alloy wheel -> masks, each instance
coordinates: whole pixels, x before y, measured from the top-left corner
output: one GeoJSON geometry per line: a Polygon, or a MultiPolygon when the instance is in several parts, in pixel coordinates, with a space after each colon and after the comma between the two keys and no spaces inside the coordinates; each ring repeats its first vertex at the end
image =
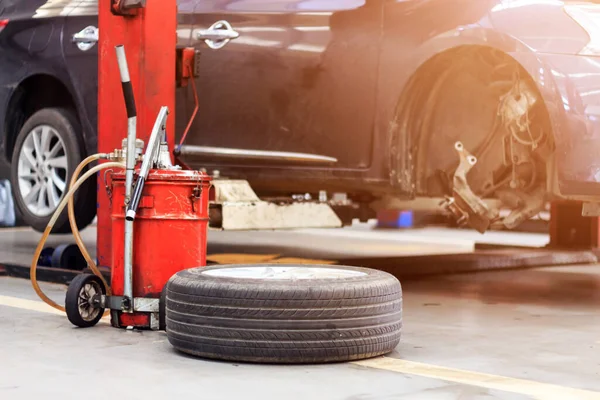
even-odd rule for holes
{"type": "Polygon", "coordinates": [[[39,217],[47,216],[53,213],[67,191],[68,163],[65,144],[57,131],[49,125],[39,125],[29,132],[19,153],[18,166],[18,181],[19,189],[23,202],[32,214],[39,217]]]}

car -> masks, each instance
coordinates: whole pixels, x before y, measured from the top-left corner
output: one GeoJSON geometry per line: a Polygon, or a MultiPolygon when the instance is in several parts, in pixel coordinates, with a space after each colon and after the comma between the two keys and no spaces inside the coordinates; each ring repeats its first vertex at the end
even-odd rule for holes
{"type": "MultiPolygon", "coordinates": [[[[597,1],[519,0],[197,0],[178,2],[178,47],[195,47],[201,54],[196,81],[200,110],[181,149],[181,158],[190,166],[249,181],[260,196],[288,196],[295,193],[341,192],[368,208],[390,208],[412,199],[435,198],[461,222],[482,232],[495,227],[511,229],[543,210],[549,200],[596,200],[600,192],[600,118],[598,19],[600,5],[597,1]],[[220,29],[226,39],[209,35],[220,29]]],[[[36,229],[42,229],[64,191],[74,166],[88,154],[94,153],[97,143],[97,45],[72,39],[79,32],[94,33],[97,25],[97,1],[0,0],[0,156],[10,170],[17,206],[25,221],[36,229]]],[[[176,111],[177,139],[181,136],[195,105],[190,86],[177,88],[176,111]]],[[[95,193],[92,185],[77,198],[81,226],[92,220],[95,193]]],[[[64,215],[56,229],[69,230],[64,215]]]]}
{"type": "MultiPolygon", "coordinates": [[[[59,0],[0,0],[0,170],[3,179],[10,179],[15,207],[20,221],[38,231],[45,229],[58,204],[65,194],[75,168],[86,156],[97,153],[97,128],[98,54],[97,50],[98,2],[86,0],[76,2],[59,0]]],[[[75,211],[78,227],[82,229],[94,220],[97,207],[96,201],[97,183],[90,178],[75,195],[75,211]]],[[[197,1],[179,0],[178,45],[186,45],[191,33],[189,19],[197,1]]],[[[68,216],[64,211],[54,225],[53,233],[65,233],[70,231],[68,216]]]]}

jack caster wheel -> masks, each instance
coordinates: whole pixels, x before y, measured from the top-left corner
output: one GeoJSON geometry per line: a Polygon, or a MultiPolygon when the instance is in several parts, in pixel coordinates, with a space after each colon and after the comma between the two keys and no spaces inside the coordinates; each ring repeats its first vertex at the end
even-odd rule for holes
{"type": "Polygon", "coordinates": [[[74,325],[82,328],[91,327],[97,324],[104,314],[104,308],[99,307],[101,295],[106,294],[106,290],[101,280],[96,276],[92,274],[82,274],[75,277],[70,284],[66,293],[65,306],[67,316],[70,322],[74,325]]]}

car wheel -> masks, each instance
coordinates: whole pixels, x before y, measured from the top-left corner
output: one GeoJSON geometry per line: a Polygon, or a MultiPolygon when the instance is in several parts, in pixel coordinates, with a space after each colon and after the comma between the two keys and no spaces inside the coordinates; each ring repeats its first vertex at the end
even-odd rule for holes
{"type": "Polygon", "coordinates": [[[166,331],[169,342],[178,350],[194,355],[214,359],[268,363],[315,363],[357,360],[386,354],[392,351],[400,341],[402,322],[402,294],[400,282],[390,274],[381,271],[355,267],[335,266],[266,264],[268,265],[234,265],[215,267],[195,268],[177,273],[168,281],[166,297],[166,331]]]}
{"type": "MultiPolygon", "coordinates": [[[[68,191],[68,186],[74,170],[84,157],[82,141],[80,136],[81,128],[74,114],[70,110],[57,108],[47,108],[34,113],[25,123],[17,136],[13,152],[11,168],[11,183],[14,188],[15,205],[25,223],[40,232],[44,230],[57,207],[68,191]]],[[[95,182],[92,177],[75,195],[75,213],[79,229],[88,225],[94,218],[96,209],[95,190],[95,182]]],[[[64,233],[71,232],[66,208],[54,225],[52,233],[64,233]]]]}

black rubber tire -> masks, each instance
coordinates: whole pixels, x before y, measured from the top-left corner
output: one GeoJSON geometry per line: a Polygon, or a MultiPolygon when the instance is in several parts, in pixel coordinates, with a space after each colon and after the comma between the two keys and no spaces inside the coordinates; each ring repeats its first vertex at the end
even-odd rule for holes
{"type": "Polygon", "coordinates": [[[59,246],[52,252],[51,263],[51,267],[77,271],[81,271],[87,267],[87,263],[81,252],[76,244],[64,244],[59,246]]]}
{"type": "Polygon", "coordinates": [[[166,330],[166,296],[167,286],[165,285],[162,290],[160,295],[159,302],[159,330],[167,331],[166,330]]]}
{"type": "MultiPolygon", "coordinates": [[[[28,210],[21,195],[18,182],[18,157],[24,142],[29,132],[37,126],[44,124],[52,126],[60,136],[64,143],[67,157],[68,173],[66,179],[68,184],[76,167],[85,157],[85,152],[82,140],[82,128],[73,111],[62,108],[47,108],[34,113],[25,123],[18,134],[13,151],[11,163],[11,184],[13,188],[15,205],[24,223],[30,226],[35,230],[40,232],[44,231],[52,215],[38,216],[28,210]]],[[[83,229],[92,222],[96,214],[96,177],[90,177],[86,183],[82,185],[74,197],[75,212],[78,228],[83,229]]],[[[66,207],[54,225],[52,233],[69,233],[71,230],[68,218],[67,208],[66,207]]]]}
{"type": "Polygon", "coordinates": [[[81,289],[88,283],[93,282],[98,284],[103,294],[106,294],[106,289],[100,279],[96,276],[92,274],[79,274],[69,284],[65,298],[65,310],[69,321],[74,325],[81,328],[91,327],[97,324],[104,314],[104,308],[100,308],[100,311],[94,319],[90,320],[85,320],[81,315],[79,311],[79,306],[78,302],[81,289]]]}
{"type": "MultiPolygon", "coordinates": [[[[337,362],[368,358],[390,353],[400,342],[402,322],[402,292],[400,282],[390,274],[381,271],[356,267],[336,266],[301,265],[302,268],[335,268],[363,272],[367,275],[334,279],[280,280],[246,279],[209,276],[201,272],[206,271],[239,267],[239,265],[231,265],[189,269],[172,276],[167,285],[166,322],[168,340],[177,350],[201,357],[224,360],[269,363],[314,363],[337,362]]],[[[282,266],[265,264],[257,266],[282,266]]],[[[243,266],[252,268],[258,265],[243,266]]]]}

